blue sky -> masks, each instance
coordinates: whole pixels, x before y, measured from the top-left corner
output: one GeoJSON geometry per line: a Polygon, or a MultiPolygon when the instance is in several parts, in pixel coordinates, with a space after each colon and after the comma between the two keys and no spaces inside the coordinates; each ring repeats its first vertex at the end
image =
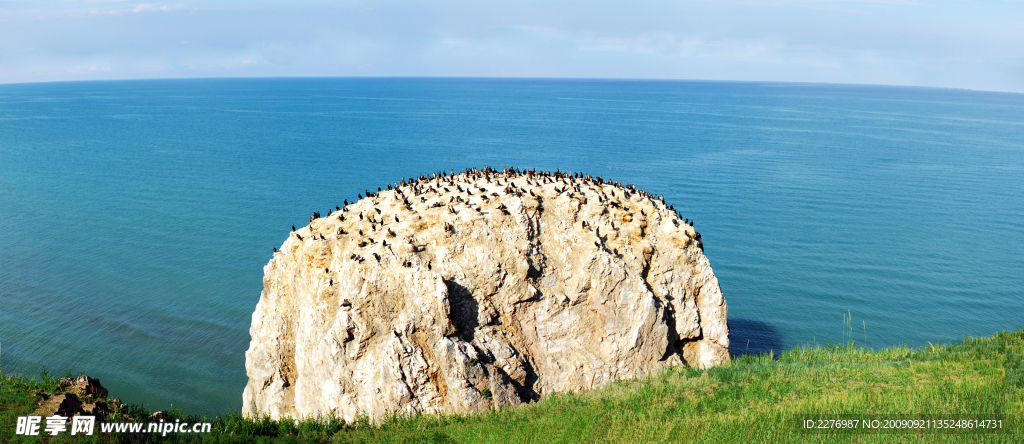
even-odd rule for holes
{"type": "Polygon", "coordinates": [[[563,0],[471,1],[182,1],[144,3],[118,0],[0,0],[0,83],[75,80],[200,77],[319,76],[449,76],[702,79],[850,83],[928,86],[1024,92],[1024,1],[1001,0],[981,1],[883,0],[845,1],[774,0],[703,1],[567,1],[563,0]]]}

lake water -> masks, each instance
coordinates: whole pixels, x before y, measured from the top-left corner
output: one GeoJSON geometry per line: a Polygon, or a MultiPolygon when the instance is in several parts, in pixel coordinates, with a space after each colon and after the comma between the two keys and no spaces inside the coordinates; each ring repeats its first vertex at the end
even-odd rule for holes
{"type": "Polygon", "coordinates": [[[489,166],[586,172],[661,194],[695,224],[728,303],[734,353],[759,352],[814,342],[842,342],[846,313],[852,315],[853,339],[872,347],[952,341],[1024,326],[1024,95],[927,88],[739,82],[380,78],[376,79],[247,79],[130,81],[0,85],[0,364],[5,372],[86,372],[125,400],[163,409],[173,402],[190,413],[238,411],[246,380],[244,359],[251,317],[262,288],[262,268],[292,228],[365,190],[434,171],[489,166]]]}

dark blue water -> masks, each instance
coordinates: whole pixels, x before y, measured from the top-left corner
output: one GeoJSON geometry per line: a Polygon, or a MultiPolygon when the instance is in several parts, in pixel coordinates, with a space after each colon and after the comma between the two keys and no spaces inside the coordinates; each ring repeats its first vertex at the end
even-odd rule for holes
{"type": "Polygon", "coordinates": [[[936,89],[775,83],[535,80],[404,79],[237,79],[134,81],[0,85],[0,364],[5,372],[72,371],[92,374],[124,399],[165,409],[171,401],[189,412],[240,410],[250,318],[262,288],[262,268],[292,227],[362,191],[423,173],[488,165],[586,172],[662,194],[702,233],[707,253],[729,304],[735,352],[788,348],[802,343],[844,340],[844,315],[851,314],[854,340],[872,347],[956,340],[1024,326],[1024,95],[936,89]]]}

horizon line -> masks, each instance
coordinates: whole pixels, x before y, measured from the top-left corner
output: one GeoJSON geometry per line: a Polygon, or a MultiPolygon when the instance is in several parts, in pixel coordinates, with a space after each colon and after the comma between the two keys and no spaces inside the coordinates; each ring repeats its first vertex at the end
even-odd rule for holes
{"type": "Polygon", "coordinates": [[[810,82],[769,80],[738,80],[659,78],[571,77],[535,77],[523,76],[517,77],[495,76],[411,76],[396,75],[392,76],[213,76],[191,77],[168,77],[105,79],[71,80],[29,81],[8,82],[0,81],[0,87],[5,86],[74,83],[126,82],[139,81],[196,80],[236,80],[333,79],[450,79],[473,80],[571,80],[643,82],[743,83],[748,84],[778,84],[801,85],[842,86],[875,87],[908,88],[935,90],[943,90],[1024,95],[1024,92],[997,90],[985,90],[957,87],[929,86],[898,84],[864,83],[810,82]]]}

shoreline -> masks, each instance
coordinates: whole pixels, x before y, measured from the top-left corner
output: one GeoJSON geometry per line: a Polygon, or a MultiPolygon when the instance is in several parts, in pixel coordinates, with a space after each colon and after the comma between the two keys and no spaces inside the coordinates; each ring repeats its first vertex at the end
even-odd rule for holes
{"type": "MultiPolygon", "coordinates": [[[[879,418],[900,417],[998,419],[1003,421],[998,429],[941,431],[945,439],[955,442],[977,442],[980,433],[989,433],[993,438],[1021,442],[1024,436],[1024,328],[980,338],[966,338],[961,342],[916,348],[892,347],[876,351],[847,345],[803,346],[785,352],[735,356],[730,364],[705,370],[677,366],[645,378],[619,381],[595,390],[552,395],[526,405],[476,415],[441,415],[393,416],[374,426],[366,418],[350,423],[327,419],[282,420],[248,419],[232,413],[207,419],[213,424],[213,433],[197,435],[176,434],[170,439],[186,442],[247,442],[261,436],[272,442],[289,442],[296,438],[316,437],[313,442],[350,439],[372,442],[428,436],[445,437],[461,442],[492,441],[498,437],[511,442],[526,442],[553,436],[585,438],[599,432],[623,441],[667,441],[674,437],[686,440],[685,430],[698,431],[715,442],[732,439],[779,440],[791,439],[829,441],[865,431],[799,431],[794,420],[825,416],[879,418]]],[[[60,386],[49,375],[38,381],[2,374],[0,378],[0,440],[9,441],[13,436],[15,418],[36,410],[43,399],[37,393],[60,386]]],[[[165,413],[167,420],[199,420],[197,416],[174,410],[165,413]]],[[[132,410],[134,420],[147,421],[153,419],[144,408],[132,410]]],[[[876,433],[879,442],[888,442],[898,430],[876,433]]],[[[128,436],[111,434],[109,438],[115,442],[128,436]]]]}

